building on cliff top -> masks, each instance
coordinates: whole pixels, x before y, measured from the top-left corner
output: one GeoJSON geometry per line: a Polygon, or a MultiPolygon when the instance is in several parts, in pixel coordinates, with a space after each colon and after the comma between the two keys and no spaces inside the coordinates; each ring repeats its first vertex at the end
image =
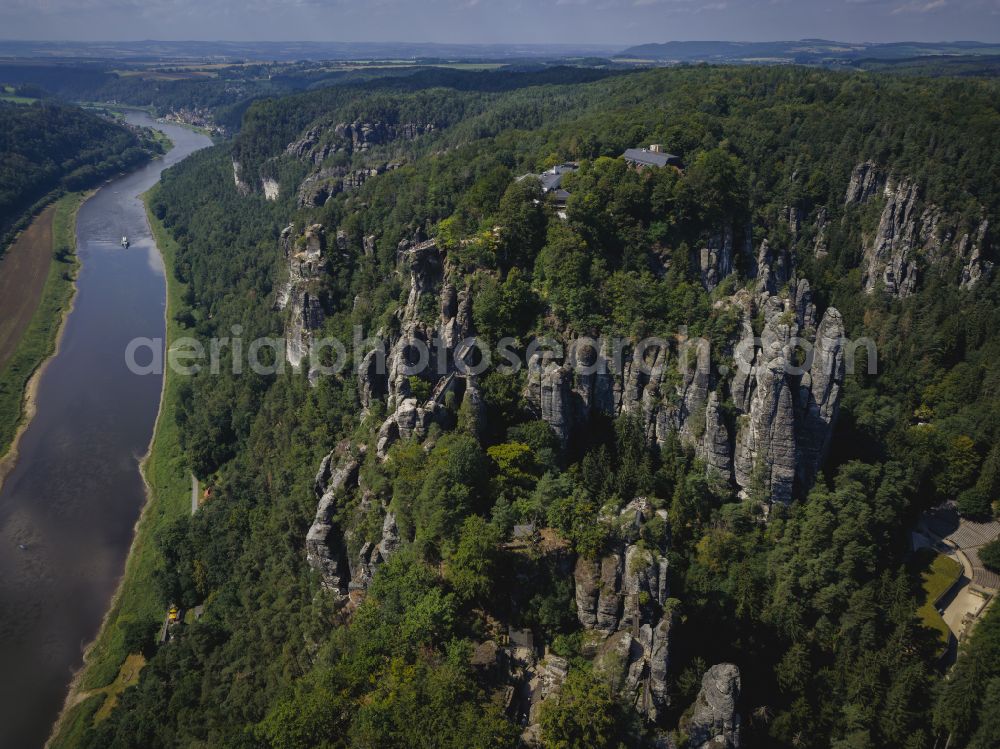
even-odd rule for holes
{"type": "Polygon", "coordinates": [[[629,148],[622,154],[622,158],[631,166],[640,169],[647,167],[656,167],[661,168],[669,165],[678,168],[682,168],[682,163],[680,157],[663,151],[660,144],[652,144],[647,148],[629,148]]]}

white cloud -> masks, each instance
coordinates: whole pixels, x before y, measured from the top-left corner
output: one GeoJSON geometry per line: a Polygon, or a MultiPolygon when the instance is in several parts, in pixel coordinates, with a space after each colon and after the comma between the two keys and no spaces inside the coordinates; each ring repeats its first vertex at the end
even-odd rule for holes
{"type": "Polygon", "coordinates": [[[926,2],[919,0],[915,2],[910,2],[896,7],[890,12],[894,15],[909,13],[927,13],[941,9],[949,5],[948,0],[930,0],[926,2]]]}

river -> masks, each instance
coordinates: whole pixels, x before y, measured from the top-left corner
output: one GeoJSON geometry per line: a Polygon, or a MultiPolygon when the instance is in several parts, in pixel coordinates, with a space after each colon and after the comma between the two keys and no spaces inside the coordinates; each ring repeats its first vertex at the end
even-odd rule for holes
{"type": "Polygon", "coordinates": [[[209,137],[178,126],[156,123],[143,112],[130,112],[128,121],[164,130],[175,145],[167,155],[105,185],[80,208],[76,225],[77,249],[81,262],[74,308],[66,320],[59,351],[45,369],[38,384],[36,415],[21,437],[18,462],[0,490],[0,748],[35,749],[43,745],[58,714],[74,671],[81,666],[84,646],[94,638],[119,582],[145,494],[137,463],[148,447],[157,413],[162,381],[158,375],[135,376],[126,369],[124,351],[133,337],[164,337],[165,288],[163,263],[152,238],[139,195],[157,182],[163,170],[211,143],[209,137]],[[132,242],[127,251],[119,245],[123,234],[132,242]]]}

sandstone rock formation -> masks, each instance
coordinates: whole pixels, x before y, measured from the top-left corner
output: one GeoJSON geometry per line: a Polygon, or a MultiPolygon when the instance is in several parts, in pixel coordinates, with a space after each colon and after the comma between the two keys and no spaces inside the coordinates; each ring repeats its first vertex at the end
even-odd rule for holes
{"type": "Polygon", "coordinates": [[[306,228],[302,235],[296,236],[294,225],[290,225],[282,231],[279,242],[287,262],[288,278],[279,291],[276,303],[277,309],[288,309],[288,315],[285,336],[287,361],[295,368],[300,367],[303,359],[309,352],[311,333],[323,324],[324,312],[318,297],[320,278],[325,268],[325,233],[322,225],[315,224],[306,228]]]}
{"type": "Polygon", "coordinates": [[[410,286],[405,305],[397,312],[400,332],[383,341],[363,357],[359,370],[359,388],[362,405],[367,409],[375,398],[384,398],[390,413],[379,429],[376,454],[384,458],[392,444],[400,439],[424,438],[432,422],[451,427],[460,406],[466,404],[475,425],[482,426],[483,406],[475,376],[465,364],[466,349],[462,343],[472,336],[471,292],[467,286],[459,290],[448,280],[445,259],[434,240],[418,242],[401,242],[397,250],[398,267],[409,275],[410,286]],[[422,401],[414,393],[414,378],[430,387],[430,396],[422,401]],[[425,303],[426,297],[432,297],[438,313],[432,320],[425,312],[432,306],[425,303]]]}
{"type": "Polygon", "coordinates": [[[348,554],[348,563],[351,575],[349,586],[350,590],[367,590],[379,566],[385,562],[398,549],[400,542],[399,533],[394,513],[387,511],[383,521],[381,538],[377,542],[367,541],[363,543],[356,556],[348,554]]]}
{"type": "Polygon", "coordinates": [[[816,228],[816,233],[813,246],[813,250],[814,254],[817,259],[822,259],[828,255],[827,227],[828,223],[827,210],[825,206],[821,206],[817,210],[815,222],[816,228]]]}
{"type": "Polygon", "coordinates": [[[839,409],[840,396],[846,367],[844,346],[845,332],[841,315],[835,308],[829,308],[823,317],[816,334],[810,370],[801,377],[800,386],[799,418],[797,436],[797,464],[801,484],[806,487],[812,486],[828,450],[830,439],[839,409]]]}
{"type": "Polygon", "coordinates": [[[672,614],[668,605],[668,564],[666,558],[638,543],[643,526],[657,514],[644,497],[631,501],[617,516],[602,519],[616,529],[621,542],[599,560],[578,558],[574,574],[577,615],[582,626],[600,636],[595,653],[595,665],[609,677],[619,693],[651,721],[655,721],[668,705],[667,680],[669,667],[672,614]]]}
{"type": "Polygon", "coordinates": [[[720,232],[710,237],[709,240],[699,253],[699,268],[703,284],[708,291],[713,289],[727,276],[732,272],[734,260],[734,237],[732,225],[727,223],[720,232]]]}
{"type": "Polygon", "coordinates": [[[745,491],[762,493],[757,499],[765,502],[769,498],[781,502],[791,502],[796,469],[795,430],[795,415],[792,391],[786,377],[787,360],[780,354],[757,365],[755,387],[749,410],[737,437],[735,465],[736,481],[745,491]]]}
{"type": "Polygon", "coordinates": [[[881,283],[890,295],[902,298],[915,291],[919,271],[917,255],[918,248],[930,249],[929,244],[939,241],[933,232],[936,225],[935,217],[928,208],[920,215],[917,205],[919,194],[917,184],[905,179],[898,184],[888,183],[885,190],[886,201],[875,236],[867,244],[864,251],[863,270],[863,284],[865,292],[870,293],[881,283]]]}
{"type": "Polygon", "coordinates": [[[297,194],[297,202],[300,207],[318,207],[323,205],[332,197],[342,192],[350,192],[358,189],[370,179],[398,167],[398,161],[389,163],[378,163],[373,166],[355,169],[342,166],[325,167],[308,175],[300,184],[297,194]]]}
{"type": "Polygon", "coordinates": [[[866,162],[854,168],[845,199],[845,206],[862,205],[876,198],[880,190],[885,201],[876,231],[864,241],[862,265],[862,283],[866,294],[879,289],[896,298],[904,298],[914,292],[928,268],[957,266],[955,273],[961,286],[969,289],[992,269],[992,263],[984,259],[987,254],[988,222],[982,220],[978,225],[962,227],[962,219],[948,215],[937,205],[924,201],[919,184],[909,177],[886,176],[873,162],[866,162]]]}
{"type": "Polygon", "coordinates": [[[297,195],[299,206],[322,206],[331,196],[360,188],[368,179],[401,166],[399,162],[382,160],[372,163],[373,157],[365,157],[368,163],[358,168],[350,168],[351,157],[391,143],[397,140],[411,140],[435,130],[434,124],[368,122],[356,121],[350,123],[318,124],[311,127],[299,139],[286,146],[285,155],[310,164],[314,169],[300,184],[297,195]]]}
{"type": "Polygon", "coordinates": [[[306,542],[306,561],[320,576],[322,586],[338,595],[346,594],[350,580],[350,569],[347,563],[347,553],[342,534],[332,519],[339,493],[357,484],[360,460],[343,447],[338,455],[334,451],[324,458],[315,482],[315,491],[320,498],[314,520],[307,533],[306,542]],[[335,468],[330,468],[335,458],[338,462],[335,468]]]}
{"type": "Polygon", "coordinates": [[[742,292],[722,304],[732,305],[743,318],[731,346],[738,365],[730,378],[723,377],[698,347],[683,339],[658,343],[642,351],[626,350],[616,363],[601,342],[586,358],[571,344],[564,364],[547,360],[539,354],[529,360],[524,399],[537,417],[547,422],[565,446],[575,428],[587,425],[593,413],[639,418],[650,442],[663,444],[672,433],[693,447],[710,472],[739,486],[746,497],[753,486],[764,502],[787,502],[811,487],[835,423],[843,377],[845,340],[842,321],[836,309],[828,309],[818,330],[809,281],[796,276],[789,256],[779,262],[764,242],[760,256],[763,261],[755,297],[742,292]],[[766,322],[759,340],[755,342],[751,320],[758,309],[766,322]],[[722,410],[726,386],[736,411],[735,421],[722,410]],[[798,363],[814,340],[816,353],[801,367],[798,363]],[[581,358],[589,368],[580,369],[581,358]]]}
{"type": "Polygon", "coordinates": [[[268,177],[262,179],[262,191],[265,198],[269,200],[274,201],[278,199],[280,192],[280,185],[275,179],[268,177]]]}
{"type": "Polygon", "coordinates": [[[344,443],[322,459],[314,484],[314,490],[319,499],[316,515],[306,537],[306,559],[311,568],[319,574],[322,586],[333,593],[341,601],[345,600],[350,591],[366,591],[379,566],[389,559],[401,543],[394,513],[371,501],[371,495],[359,482],[360,467],[366,452],[364,447],[344,443]],[[359,491],[363,494],[361,504],[363,513],[384,511],[381,534],[377,541],[363,540],[357,546],[350,530],[344,531],[333,519],[339,501],[352,491],[359,491]]]}
{"type": "Polygon", "coordinates": [[[983,219],[972,236],[968,233],[963,234],[958,247],[958,257],[965,261],[961,272],[960,286],[965,289],[972,288],[986,275],[993,269],[993,262],[985,260],[983,256],[987,245],[988,220],[983,219]]]}
{"type": "Polygon", "coordinates": [[[884,182],[884,178],[878,166],[870,160],[857,165],[852,172],[845,196],[845,205],[864,203],[876,195],[884,182]]]}
{"type": "Polygon", "coordinates": [[[368,150],[395,140],[411,140],[435,130],[434,124],[367,122],[356,121],[349,123],[343,122],[331,125],[316,125],[307,130],[303,136],[287,146],[285,153],[318,166],[328,158],[339,153],[351,154],[368,150]]]}
{"type": "Polygon", "coordinates": [[[702,680],[702,686],[696,701],[687,729],[689,744],[693,749],[739,749],[741,745],[740,734],[741,720],[737,708],[741,687],[739,670],[734,664],[719,664],[710,668],[705,674],[702,680]]]}
{"type": "Polygon", "coordinates": [[[235,158],[232,162],[234,183],[238,192],[244,196],[249,195],[252,191],[252,186],[243,179],[242,174],[242,165],[235,158]]]}

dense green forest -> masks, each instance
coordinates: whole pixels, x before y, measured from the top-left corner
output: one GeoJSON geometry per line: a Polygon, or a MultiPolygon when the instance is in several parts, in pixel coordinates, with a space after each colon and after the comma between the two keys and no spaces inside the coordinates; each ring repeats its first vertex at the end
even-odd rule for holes
{"type": "MultiPolygon", "coordinates": [[[[245,112],[254,101],[305,91],[331,91],[343,87],[366,90],[376,87],[410,90],[436,85],[460,88],[485,86],[496,90],[527,85],[529,79],[536,82],[583,81],[606,76],[611,72],[577,67],[530,65],[534,78],[512,72],[485,74],[419,64],[330,65],[323,62],[235,64],[230,66],[205,65],[203,70],[161,65],[160,69],[98,62],[86,63],[39,63],[22,61],[0,62],[0,82],[12,84],[34,96],[55,97],[63,101],[105,102],[152,108],[160,116],[182,109],[210,112],[216,123],[230,130],[238,130],[245,112]]],[[[314,101],[307,97],[302,100],[314,112],[322,111],[323,96],[314,101]]]]}
{"type": "Polygon", "coordinates": [[[0,102],[0,238],[6,238],[10,231],[36,203],[55,193],[85,189],[108,177],[127,170],[148,159],[151,153],[162,152],[162,148],[151,138],[77,108],[48,102],[28,105],[14,105],[0,102]]]}
{"type": "MultiPolygon", "coordinates": [[[[232,348],[223,351],[221,375],[203,371],[184,384],[177,419],[187,462],[212,489],[210,500],[155,539],[164,559],[158,579],[163,604],[206,608],[162,646],[152,644],[156,622],[119,622],[149,659],[139,681],[81,740],[85,747],[514,747],[527,724],[543,747],[699,746],[718,735],[725,746],[847,748],[994,747],[1000,742],[1000,614],[992,606],[948,670],[939,635],[917,618],[922,596],[908,536],[922,510],[954,498],[966,517],[989,518],[1000,495],[1000,403],[992,362],[1000,351],[1000,283],[990,271],[1000,206],[1000,91],[992,80],[908,78],[790,68],[685,68],[579,80],[465,78],[465,85],[341,87],[252,103],[236,142],[196,154],[166,174],[151,208],[180,244],[172,274],[187,286],[177,320],[196,338],[282,336],[290,316],[275,307],[289,273],[281,229],[307,246],[306,226],[321,224],[325,238],[322,272],[312,287],[324,312],[313,333],[351,340],[353,325],[394,338],[445,317],[447,284],[469,303],[468,328],[488,343],[509,335],[520,354],[533,337],[672,335],[682,328],[726,349],[744,319],[759,336],[841,315],[847,335],[877,343],[877,371],[845,374],[828,455],[814,481],[797,477],[789,502],[779,500],[774,477],[735,482],[705,466],[705,403],[678,430],[651,425],[648,409],[684,409],[669,376],[649,407],[612,418],[593,408],[566,433],[530,398],[530,374],[484,373],[478,380],[479,401],[451,393],[424,435],[382,444],[399,402],[422,403],[439,381],[413,376],[374,387],[358,353],[350,368],[310,383],[307,366],[274,374],[231,374],[232,348]],[[664,696],[632,698],[618,680],[600,632],[583,620],[581,573],[627,546],[630,559],[660,559],[666,596],[635,595],[633,650],[646,623],[670,634],[664,696]],[[340,591],[306,562],[307,537],[325,481],[316,469],[330,452],[358,475],[332,492],[331,524],[351,560],[385,539],[391,512],[399,541],[368,583],[340,591]],[[896,294],[886,273],[865,293],[887,205],[911,183],[905,215],[928,216],[910,264],[917,281],[896,294]],[[704,724],[705,669],[724,662],[738,666],[740,730],[704,724]],[[393,160],[401,164],[311,207],[296,200],[300,182],[318,170],[367,168],[393,160]],[[351,149],[335,130],[338,123],[420,124],[423,134],[351,149]],[[567,672],[534,710],[518,708],[524,677],[564,661],[567,672]],[[654,143],[681,157],[684,169],[632,169],[620,157],[624,149],[654,143]],[[550,204],[536,180],[516,178],[573,160],[565,209],[550,204]],[[544,663],[518,665],[482,655],[527,629],[544,663]],[[428,270],[406,248],[433,237],[443,265],[433,293],[416,293],[428,270]],[[287,148],[314,129],[308,148],[331,144],[315,162],[287,148]],[[792,305],[808,277],[814,311],[792,305]],[[728,230],[731,268],[712,263],[728,230]],[[260,195],[263,177],[280,183],[277,201],[260,195]],[[868,161],[883,175],[865,188],[868,161]],[[788,304],[769,317],[767,299],[788,304]]],[[[709,381],[731,449],[752,428],[733,372],[714,363],[709,381]]]]}

